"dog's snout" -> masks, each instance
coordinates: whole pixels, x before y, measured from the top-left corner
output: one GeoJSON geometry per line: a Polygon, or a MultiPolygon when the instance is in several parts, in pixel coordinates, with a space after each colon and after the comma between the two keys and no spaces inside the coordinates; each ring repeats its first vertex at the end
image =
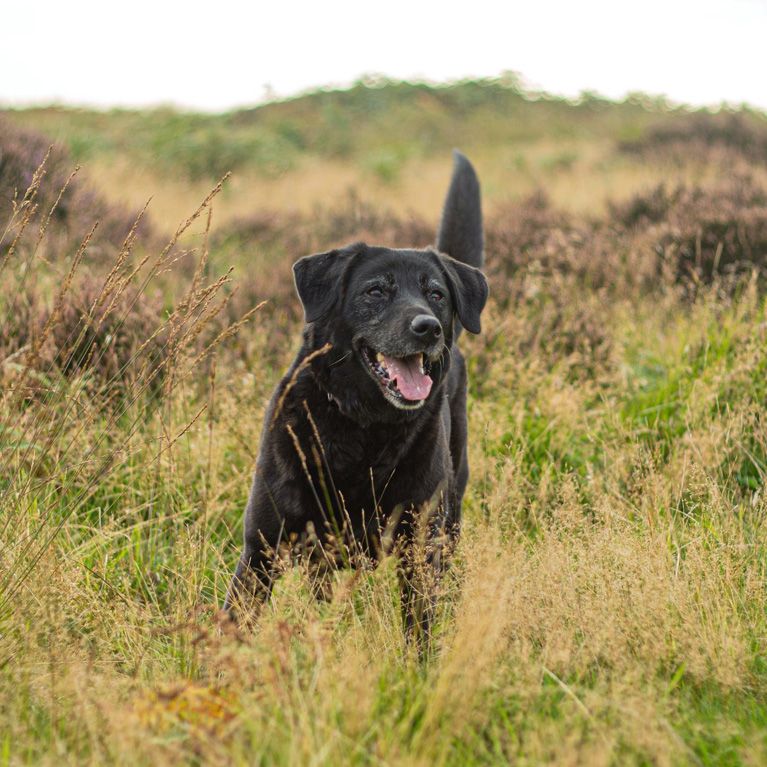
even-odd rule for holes
{"type": "Polygon", "coordinates": [[[413,333],[418,336],[424,338],[438,338],[442,332],[442,328],[440,323],[435,316],[424,314],[418,314],[411,322],[410,327],[413,333]]]}

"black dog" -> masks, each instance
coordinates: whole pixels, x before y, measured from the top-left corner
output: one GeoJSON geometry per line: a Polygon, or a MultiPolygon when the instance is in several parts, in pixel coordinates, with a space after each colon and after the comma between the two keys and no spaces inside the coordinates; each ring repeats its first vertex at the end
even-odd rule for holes
{"type": "Polygon", "coordinates": [[[361,551],[374,562],[393,542],[401,547],[405,616],[409,629],[427,629],[430,600],[416,584],[413,552],[421,529],[422,559],[438,569],[440,545],[458,533],[467,474],[466,366],[455,342],[462,326],[476,334],[489,289],[482,273],[483,239],[479,185],[472,165],[456,151],[454,172],[443,211],[436,250],[389,249],[358,244],[302,258],[293,267],[296,287],[304,309],[306,323],[301,350],[273,396],[265,421],[256,472],[245,514],[244,548],[227,599],[227,610],[243,603],[246,596],[262,599],[268,596],[275,573],[274,554],[283,543],[318,549],[327,558],[331,550],[361,551]]]}

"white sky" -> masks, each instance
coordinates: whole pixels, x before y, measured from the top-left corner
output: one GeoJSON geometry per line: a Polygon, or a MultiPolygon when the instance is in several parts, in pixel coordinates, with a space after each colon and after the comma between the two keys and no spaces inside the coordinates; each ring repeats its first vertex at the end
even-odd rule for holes
{"type": "Polygon", "coordinates": [[[424,0],[346,0],[219,2],[163,0],[0,0],[0,104],[61,102],[102,106],[169,103],[211,111],[263,101],[268,91],[283,97],[320,85],[346,85],[365,73],[379,73],[396,78],[423,78],[440,81],[471,76],[495,76],[506,70],[519,71],[530,86],[573,97],[586,88],[616,98],[636,89],[688,103],[747,102],[767,109],[767,0],[527,0],[523,2],[424,0]]]}

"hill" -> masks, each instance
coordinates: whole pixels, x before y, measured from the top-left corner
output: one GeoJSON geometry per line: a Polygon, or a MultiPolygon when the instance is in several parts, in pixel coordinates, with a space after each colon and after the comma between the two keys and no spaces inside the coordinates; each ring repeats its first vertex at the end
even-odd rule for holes
{"type": "Polygon", "coordinates": [[[139,208],[151,193],[155,218],[170,229],[226,171],[234,175],[217,207],[219,220],[273,210],[307,212],[354,189],[364,199],[397,211],[432,215],[438,208],[447,173],[445,159],[456,145],[471,156],[481,173],[488,203],[521,198],[543,188],[558,206],[578,212],[603,212],[607,200],[646,190],[662,180],[706,182],[723,166],[732,171],[732,141],[753,145],[759,157],[744,162],[765,167],[767,117],[749,109],[711,113],[670,106],[661,99],[638,95],[618,104],[587,93],[576,102],[525,91],[512,76],[505,79],[460,82],[442,86],[369,80],[343,91],[318,91],[288,100],[218,115],[181,112],[172,109],[96,111],[58,107],[5,111],[4,116],[15,124],[39,132],[67,147],[74,162],[82,163],[95,184],[114,200],[139,208]],[[715,167],[691,146],[682,147],[685,137],[723,148],[726,155],[715,167]],[[648,142],[675,148],[672,156],[659,152],[638,154],[625,149],[648,142]]]}
{"type": "MultiPolygon", "coordinates": [[[[512,80],[433,87],[401,83],[360,83],[348,92],[324,92],[225,115],[184,114],[170,110],[98,112],[59,108],[7,111],[0,118],[0,765],[165,764],[361,765],[656,764],[750,765],[767,763],[767,494],[767,129],[763,115],[749,111],[689,111],[640,97],[618,104],[586,96],[577,104],[521,91],[512,80]],[[242,518],[267,400],[297,349],[303,321],[290,274],[295,257],[361,238],[401,247],[431,243],[455,143],[475,160],[486,194],[486,269],[491,290],[480,335],[459,338],[469,369],[470,475],[461,536],[440,589],[431,653],[420,658],[404,640],[394,557],[373,568],[319,577],[290,547],[271,601],[248,625],[232,626],[217,613],[241,547],[242,518]],[[217,176],[231,168],[232,179],[211,189],[217,176]]],[[[314,443],[300,447],[305,460],[322,460],[314,443]]]]}

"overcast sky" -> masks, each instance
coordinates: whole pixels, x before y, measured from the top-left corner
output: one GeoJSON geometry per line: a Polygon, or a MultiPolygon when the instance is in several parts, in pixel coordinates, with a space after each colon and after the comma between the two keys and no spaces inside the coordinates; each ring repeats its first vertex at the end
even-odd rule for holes
{"type": "Polygon", "coordinates": [[[617,98],[637,89],[692,104],[750,103],[767,109],[767,0],[611,0],[529,0],[521,2],[402,0],[315,0],[311,2],[203,2],[167,0],[98,0],[1,0],[0,103],[19,104],[57,102],[103,106],[169,103],[212,111],[260,102],[269,94],[287,96],[320,85],[347,85],[365,73],[440,81],[471,76],[493,76],[509,70],[519,71],[530,86],[573,97],[585,89],[617,98]]]}

